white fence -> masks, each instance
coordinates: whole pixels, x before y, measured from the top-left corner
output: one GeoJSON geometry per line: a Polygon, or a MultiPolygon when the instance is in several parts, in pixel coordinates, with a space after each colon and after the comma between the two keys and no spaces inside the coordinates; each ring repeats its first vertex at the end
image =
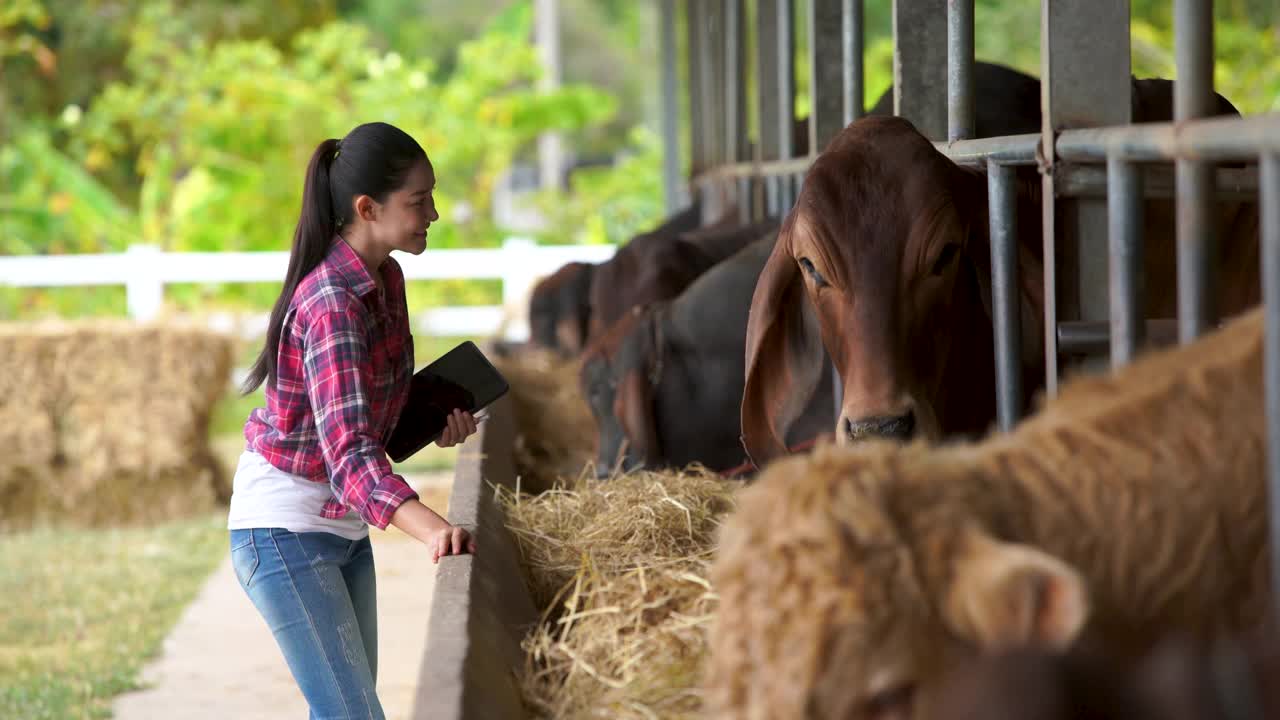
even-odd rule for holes
{"type": "MultiPolygon", "coordinates": [[[[288,265],[288,252],[163,252],[152,246],[132,246],[124,253],[102,254],[0,257],[0,286],[33,287],[125,285],[129,316],[142,321],[153,319],[162,311],[165,284],[179,283],[282,282],[288,265]]],[[[616,249],[611,245],[581,246],[577,245],[539,246],[526,238],[510,238],[498,249],[430,249],[421,255],[395,254],[407,280],[471,279],[501,279],[503,306],[434,307],[414,317],[415,332],[446,336],[490,336],[502,329],[505,339],[519,341],[528,338],[527,296],[535,282],[567,263],[577,261],[598,263],[609,259],[616,249]]],[[[266,314],[243,317],[211,313],[207,320],[215,327],[253,337],[264,334],[266,314]]]]}

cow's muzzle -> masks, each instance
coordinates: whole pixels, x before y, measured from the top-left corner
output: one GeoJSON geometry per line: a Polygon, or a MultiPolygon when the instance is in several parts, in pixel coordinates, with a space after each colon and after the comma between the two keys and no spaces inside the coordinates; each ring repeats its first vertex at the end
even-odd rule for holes
{"type": "Polygon", "coordinates": [[[914,412],[909,411],[903,415],[874,417],[856,420],[845,418],[842,424],[841,440],[847,443],[851,443],[866,439],[881,438],[903,441],[911,439],[916,429],[916,422],[914,412]]]}

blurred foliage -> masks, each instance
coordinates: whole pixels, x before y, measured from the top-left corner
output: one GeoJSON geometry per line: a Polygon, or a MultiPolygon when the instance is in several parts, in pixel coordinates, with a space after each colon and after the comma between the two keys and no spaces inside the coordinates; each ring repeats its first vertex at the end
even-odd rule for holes
{"type": "Polygon", "coordinates": [[[648,128],[638,127],[632,132],[630,139],[633,149],[620,157],[617,163],[607,167],[580,169],[571,176],[569,193],[541,192],[535,201],[553,229],[557,242],[572,242],[590,244],[603,244],[622,241],[651,228],[664,213],[661,168],[663,155],[661,138],[648,128]]]}
{"type": "MultiPolygon", "coordinates": [[[[126,79],[108,84],[84,111],[71,104],[59,117],[67,149],[54,149],[48,132],[32,126],[0,153],[5,215],[0,253],[108,252],[138,241],[174,250],[263,250],[287,248],[300,202],[302,172],[317,143],[327,137],[340,137],[357,124],[374,118],[391,122],[417,138],[431,156],[438,179],[437,204],[445,221],[432,230],[433,247],[498,245],[503,233],[492,225],[489,201],[493,186],[519,150],[549,128],[572,134],[609,119],[616,105],[610,96],[584,85],[565,85],[550,94],[535,89],[540,64],[529,41],[531,14],[529,3],[517,3],[493,18],[485,32],[459,45],[457,66],[445,81],[438,81],[431,61],[372,49],[367,29],[340,20],[300,31],[283,51],[264,37],[210,42],[192,31],[191,21],[169,0],[152,0],[137,17],[125,62],[126,79]],[[133,182],[109,191],[95,176],[111,177],[120,167],[129,169],[133,182]],[[453,210],[466,203],[465,219],[453,210]]],[[[272,300],[275,287],[244,285],[217,292],[221,298],[261,307],[272,300]]],[[[176,287],[167,297],[180,307],[206,304],[209,289],[176,287]]],[[[494,294],[477,285],[471,296],[494,294]]]]}

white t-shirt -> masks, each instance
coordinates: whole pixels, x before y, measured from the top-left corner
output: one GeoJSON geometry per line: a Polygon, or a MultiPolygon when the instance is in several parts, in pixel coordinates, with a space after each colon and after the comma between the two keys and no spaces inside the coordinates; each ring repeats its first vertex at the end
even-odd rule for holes
{"type": "Polygon", "coordinates": [[[353,510],[341,518],[330,519],[320,516],[321,507],[333,496],[330,484],[315,482],[283,471],[272,465],[260,454],[246,449],[241,455],[235,475],[228,519],[228,529],[283,528],[293,532],[328,532],[353,541],[369,536],[368,525],[353,510]]]}

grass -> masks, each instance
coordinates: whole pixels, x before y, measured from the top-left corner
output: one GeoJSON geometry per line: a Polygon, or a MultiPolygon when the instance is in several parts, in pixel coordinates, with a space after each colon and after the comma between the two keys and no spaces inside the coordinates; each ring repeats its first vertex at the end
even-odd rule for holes
{"type": "Polygon", "coordinates": [[[0,536],[0,704],[0,717],[35,720],[108,717],[111,697],[138,687],[138,674],[144,663],[157,652],[161,642],[226,551],[225,513],[148,528],[96,530],[45,529],[0,536]]]}

